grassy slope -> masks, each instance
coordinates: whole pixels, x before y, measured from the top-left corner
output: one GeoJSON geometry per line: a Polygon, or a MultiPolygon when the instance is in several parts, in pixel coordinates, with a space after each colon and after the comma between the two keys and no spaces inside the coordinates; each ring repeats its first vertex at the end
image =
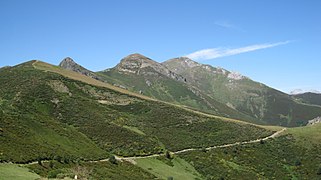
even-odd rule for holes
{"type": "MultiPolygon", "coordinates": [[[[1,123],[2,130],[0,138],[4,145],[1,149],[1,159],[8,161],[21,162],[25,162],[34,160],[38,158],[47,159],[53,156],[66,156],[74,158],[103,158],[107,155],[106,151],[126,155],[160,152],[161,148],[158,143],[158,140],[138,134],[130,130],[123,128],[111,121],[121,119],[122,114],[109,108],[97,102],[98,95],[91,92],[95,88],[82,83],[65,78],[56,74],[34,70],[30,63],[16,67],[6,72],[1,72],[1,81],[3,85],[1,89],[2,99],[1,113],[3,113],[1,123]],[[52,82],[59,84],[56,88],[49,87],[52,82]],[[58,92],[60,87],[62,90],[67,89],[68,92],[58,92]]],[[[119,101],[122,95],[113,91],[106,90],[104,96],[113,96],[115,101],[119,101]]],[[[127,94],[124,98],[130,99],[127,94]]]]}
{"type": "Polygon", "coordinates": [[[2,85],[0,89],[0,128],[1,126],[0,137],[1,144],[0,153],[0,160],[16,162],[24,162],[33,161],[39,158],[43,159],[50,158],[57,156],[63,157],[68,156],[74,156],[86,158],[98,158],[107,156],[107,153],[100,148],[82,133],[72,126],[60,122],[52,115],[53,105],[51,101],[53,93],[48,87],[40,85],[43,81],[39,80],[45,77],[40,74],[31,67],[24,67],[16,67],[7,71],[1,71],[0,80],[2,85]]]}
{"type": "Polygon", "coordinates": [[[151,98],[146,96],[131,92],[132,91],[125,90],[121,88],[116,87],[107,83],[102,82],[87,76],[85,76],[76,72],[66,70],[57,66],[52,65],[44,62],[38,61],[32,61],[32,63],[33,67],[40,70],[44,70],[45,72],[49,71],[50,72],[56,73],[68,78],[86,83],[92,85],[96,86],[103,87],[119,92],[126,94],[135,96],[143,99],[150,100],[155,100],[151,98]]]}
{"type": "Polygon", "coordinates": [[[58,178],[56,179],[69,178],[74,179],[74,176],[77,175],[79,179],[104,179],[108,180],[119,179],[128,179],[132,180],[139,179],[154,179],[155,176],[142,169],[127,162],[118,162],[117,164],[113,164],[109,162],[99,162],[95,163],[83,162],[82,161],[75,163],[71,163],[67,164],[63,163],[60,163],[56,161],[52,161],[51,163],[45,162],[41,166],[37,164],[31,165],[26,165],[30,169],[43,177],[58,178]]]}
{"type": "MultiPolygon", "coordinates": [[[[159,74],[150,68],[146,68],[141,70],[141,74],[138,75],[134,74],[129,74],[119,73],[117,70],[111,69],[109,71],[101,72],[96,73],[107,81],[113,84],[121,85],[127,87],[131,91],[138,93],[138,92],[142,91],[144,95],[163,101],[184,105],[189,107],[209,113],[221,116],[234,118],[241,119],[247,121],[253,122],[253,118],[228,107],[228,106],[217,101],[204,94],[200,93],[196,96],[192,91],[190,87],[183,83],[174,80],[163,75],[159,74]],[[144,72],[149,73],[153,72],[159,75],[144,75],[144,72]],[[148,80],[152,85],[146,85],[148,80]]],[[[193,91],[197,91],[195,88],[193,91]]]]}
{"type": "Polygon", "coordinates": [[[253,139],[271,134],[270,131],[248,124],[226,121],[218,117],[211,117],[203,115],[161,102],[145,100],[140,98],[145,96],[138,95],[122,90],[122,93],[109,88],[109,85],[63,69],[40,62],[33,61],[0,72],[1,81],[3,85],[0,89],[1,93],[1,134],[0,138],[3,145],[1,149],[1,159],[5,161],[22,162],[34,161],[39,158],[44,159],[51,159],[55,156],[66,157],[70,159],[82,158],[87,159],[104,158],[109,152],[124,156],[142,155],[162,152],[165,148],[172,151],[193,147],[201,147],[246,140],[253,139]],[[65,75],[61,76],[47,71],[53,71],[65,75]],[[108,102],[103,104],[98,102],[102,100],[108,102]],[[33,66],[43,69],[37,71],[33,66]],[[121,94],[124,92],[129,94],[121,94]],[[82,80],[77,81],[72,79],[82,80]]]}
{"type": "MultiPolygon", "coordinates": [[[[123,112],[120,118],[114,120],[113,122],[122,126],[126,125],[131,127],[135,127],[149,136],[155,137],[161,141],[165,146],[171,150],[177,150],[191,146],[195,147],[199,147],[221,143],[226,141],[245,140],[258,137],[259,136],[265,136],[271,132],[263,131],[250,125],[241,124],[223,121],[218,117],[210,117],[192,112],[182,111],[181,107],[176,107],[159,102],[148,101],[144,102],[139,102],[126,105],[105,105],[105,108],[111,108],[119,112],[123,112]],[[220,131],[224,129],[235,129],[235,131],[220,131]],[[202,138],[206,134],[207,134],[207,138],[202,138]]],[[[101,82],[90,79],[90,82],[101,82]]],[[[64,74],[65,70],[61,70],[60,73],[64,74]]],[[[69,73],[74,73],[72,72],[66,71],[69,73]]],[[[77,73],[73,75],[78,75],[77,73]]]]}
{"type": "Polygon", "coordinates": [[[312,142],[312,143],[319,144],[317,143],[321,144],[321,123],[310,126],[293,128],[288,129],[288,133],[293,135],[296,139],[309,144],[312,142]]]}
{"type": "Polygon", "coordinates": [[[255,144],[238,146],[212,150],[207,152],[188,152],[179,156],[194,165],[195,169],[208,178],[216,179],[220,178],[231,179],[242,179],[245,177],[249,179],[320,179],[321,177],[318,173],[321,169],[321,155],[321,143],[320,139],[321,133],[321,124],[309,127],[289,128],[286,133],[279,137],[278,138],[255,144]]]}
{"type": "Polygon", "coordinates": [[[177,157],[171,160],[166,160],[170,162],[167,163],[163,161],[156,158],[141,159],[135,160],[137,162],[137,166],[138,166],[153,174],[157,177],[163,179],[167,179],[168,177],[172,177],[175,179],[193,180],[196,179],[203,179],[201,175],[194,169],[194,167],[182,159],[177,157]]]}
{"type": "MultiPolygon", "coordinates": [[[[270,132],[245,123],[237,123],[229,119],[222,120],[221,118],[187,110],[161,102],[144,100],[136,97],[136,94],[128,95],[106,88],[108,85],[74,74],[46,64],[47,70],[54,69],[65,76],[60,76],[56,74],[34,70],[31,63],[1,71],[1,81],[3,85],[0,102],[2,122],[0,133],[1,143],[1,157],[7,160],[28,161],[37,158],[40,153],[44,157],[51,155],[50,149],[58,150],[54,146],[60,146],[57,154],[80,157],[90,154],[87,158],[102,157],[109,151],[123,155],[133,153],[140,154],[154,152],[165,147],[170,150],[177,150],[188,147],[199,147],[245,140],[265,136],[270,132]],[[55,89],[47,84],[53,81],[59,82],[68,88],[68,92],[63,92],[65,88],[55,89]],[[97,103],[101,98],[110,103],[104,104],[97,103]],[[68,77],[82,81],[77,81],[66,78],[64,73],[70,73],[68,77]],[[58,105],[53,102],[54,98],[59,100],[58,105]],[[33,143],[26,147],[24,143],[33,143]],[[6,154],[11,150],[12,155],[6,154]],[[30,139],[26,138],[26,133],[30,139]]],[[[290,129],[290,135],[283,136],[275,140],[270,140],[263,144],[256,144],[212,150],[208,152],[190,152],[179,156],[184,159],[206,178],[223,178],[234,179],[247,177],[252,178],[278,178],[291,177],[316,179],[320,158],[320,146],[315,144],[305,147],[298,139],[305,141],[318,142],[320,136],[319,125],[310,127],[290,129]]],[[[79,166],[75,163],[63,164],[55,162],[54,169],[48,168],[48,164],[44,163],[45,168],[38,165],[32,165],[33,169],[44,176],[53,173],[69,173],[80,167],[89,170],[89,176],[98,179],[133,178],[152,179],[152,175],[129,164],[120,164],[116,166],[108,163],[89,164],[84,163],[79,166]]],[[[143,164],[156,163],[159,168],[154,169],[153,173],[178,170],[187,165],[189,170],[179,171],[181,175],[195,171],[183,161],[182,166],[172,167],[163,161],[146,160],[143,164]]],[[[164,178],[169,174],[163,174],[164,178]]]]}
{"type": "Polygon", "coordinates": [[[0,164],[0,180],[7,180],[11,179],[18,180],[34,180],[40,178],[40,176],[35,173],[30,172],[28,168],[19,166],[20,165],[10,164],[0,164]]]}

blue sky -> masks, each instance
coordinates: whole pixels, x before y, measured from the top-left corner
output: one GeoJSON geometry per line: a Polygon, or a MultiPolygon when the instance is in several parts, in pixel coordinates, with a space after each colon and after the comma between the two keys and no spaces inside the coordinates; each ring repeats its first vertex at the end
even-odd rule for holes
{"type": "Polygon", "coordinates": [[[251,78],[283,91],[288,92],[294,89],[315,90],[321,91],[321,75],[320,71],[321,63],[321,0],[244,0],[240,1],[232,0],[217,1],[213,0],[119,0],[112,1],[50,0],[0,0],[0,66],[17,64],[32,59],[38,59],[57,65],[64,57],[69,56],[88,69],[96,71],[116,65],[120,59],[129,54],[137,52],[149,57],[159,62],[175,57],[188,55],[199,62],[225,68],[229,70],[237,71],[251,78]]]}

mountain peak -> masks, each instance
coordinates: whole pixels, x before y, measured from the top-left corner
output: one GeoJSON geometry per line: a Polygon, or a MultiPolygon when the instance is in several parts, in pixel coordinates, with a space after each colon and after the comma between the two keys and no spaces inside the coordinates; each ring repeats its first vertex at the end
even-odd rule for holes
{"type": "Polygon", "coordinates": [[[134,54],[131,54],[125,57],[124,59],[151,59],[141,54],[137,53],[132,53],[134,54]]]}
{"type": "Polygon", "coordinates": [[[157,64],[157,62],[143,55],[138,53],[133,53],[135,54],[131,54],[127,56],[122,59],[120,64],[125,63],[125,64],[129,62],[132,63],[139,65],[146,64],[157,64]]]}
{"type": "Polygon", "coordinates": [[[93,77],[91,78],[97,79],[99,80],[100,78],[94,73],[78,64],[71,58],[69,57],[64,58],[60,63],[59,66],[65,69],[77,72],[86,76],[93,77]]]}
{"type": "Polygon", "coordinates": [[[157,62],[143,55],[136,53],[135,54],[131,54],[123,58],[120,62],[116,67],[116,69],[120,72],[138,73],[140,69],[151,66],[152,67],[157,67],[160,65],[157,62]]]}
{"type": "Polygon", "coordinates": [[[186,70],[196,67],[201,66],[201,64],[197,62],[196,62],[191,59],[187,57],[180,57],[176,58],[170,59],[162,63],[164,66],[173,71],[179,74],[186,70]]]}
{"type": "Polygon", "coordinates": [[[72,58],[68,57],[64,58],[60,63],[59,66],[65,68],[65,69],[69,69],[69,71],[71,67],[77,64],[72,58]]]}
{"type": "Polygon", "coordinates": [[[179,58],[174,58],[166,61],[162,63],[165,65],[165,66],[171,64],[177,64],[177,63],[184,67],[185,68],[190,68],[198,66],[201,66],[201,64],[187,57],[177,57],[179,58]]]}
{"type": "Polygon", "coordinates": [[[161,74],[178,81],[185,82],[186,80],[185,78],[171,71],[165,66],[164,65],[153,60],[143,55],[136,53],[135,54],[131,54],[122,59],[118,65],[113,69],[115,69],[120,73],[129,74],[127,73],[139,74],[148,76],[153,75],[157,75],[161,74]]]}

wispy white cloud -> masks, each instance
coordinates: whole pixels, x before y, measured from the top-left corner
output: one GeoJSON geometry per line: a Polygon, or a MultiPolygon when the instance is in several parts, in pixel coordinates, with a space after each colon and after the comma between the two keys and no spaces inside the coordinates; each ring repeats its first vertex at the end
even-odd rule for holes
{"type": "Polygon", "coordinates": [[[230,56],[243,53],[254,51],[262,49],[270,48],[278,46],[287,44],[293,41],[284,41],[282,42],[273,43],[257,44],[248,46],[237,48],[217,48],[205,49],[197,51],[187,55],[185,56],[187,57],[194,60],[206,60],[218,58],[223,57],[230,56]]]}
{"type": "Polygon", "coordinates": [[[223,28],[236,30],[240,31],[244,31],[243,29],[232,23],[228,21],[224,20],[225,21],[217,21],[214,23],[215,25],[220,27],[223,28]]]}
{"type": "Polygon", "coordinates": [[[225,28],[232,28],[236,27],[236,26],[226,21],[219,21],[215,22],[215,25],[225,28]]]}

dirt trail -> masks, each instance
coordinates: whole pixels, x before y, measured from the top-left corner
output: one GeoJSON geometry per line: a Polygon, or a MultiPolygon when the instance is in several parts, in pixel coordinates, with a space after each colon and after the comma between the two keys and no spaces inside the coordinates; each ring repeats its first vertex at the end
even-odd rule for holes
{"type": "MultiPolygon", "coordinates": [[[[239,142],[237,142],[229,144],[214,146],[208,147],[204,150],[209,150],[213,149],[229,147],[238,145],[247,144],[257,143],[263,141],[273,138],[277,137],[277,136],[282,133],[287,129],[285,128],[281,129],[283,130],[278,131],[271,135],[267,137],[261,138],[254,140],[239,142]]],[[[116,156],[117,161],[118,160],[122,160],[132,162],[134,162],[135,159],[139,159],[155,157],[163,156],[165,154],[154,154],[152,155],[144,156],[126,157],[120,157],[116,156]]],[[[172,154],[178,154],[191,151],[199,151],[204,149],[204,148],[188,148],[190,149],[185,149],[173,152],[170,153],[172,154]]]]}
{"type": "MultiPolygon", "coordinates": [[[[283,128],[283,129],[278,131],[271,135],[266,137],[248,141],[238,142],[228,144],[213,146],[205,148],[205,151],[206,150],[210,150],[220,148],[230,147],[233,146],[245,144],[259,143],[260,141],[264,141],[269,139],[277,137],[280,134],[284,132],[287,128],[283,128]]],[[[131,164],[136,164],[135,160],[138,159],[150,158],[155,157],[163,156],[166,154],[162,153],[160,154],[155,154],[144,156],[139,156],[125,157],[115,156],[116,159],[120,161],[127,161],[133,163],[131,164]]],[[[195,151],[199,151],[204,150],[204,148],[187,148],[189,149],[178,150],[180,151],[171,152],[171,154],[178,154],[186,152],[195,151]]],[[[89,162],[93,163],[100,162],[104,162],[109,160],[108,158],[106,159],[104,159],[92,161],[86,161],[89,162]]],[[[33,162],[27,164],[29,165],[36,164],[39,162],[37,161],[33,162]]],[[[41,161],[44,162],[48,162],[46,161],[41,161]]]]}

